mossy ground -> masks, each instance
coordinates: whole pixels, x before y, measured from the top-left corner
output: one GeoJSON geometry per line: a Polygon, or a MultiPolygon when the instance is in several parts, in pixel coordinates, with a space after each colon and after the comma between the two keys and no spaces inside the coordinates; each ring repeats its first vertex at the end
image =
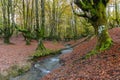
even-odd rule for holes
{"type": "Polygon", "coordinates": [[[8,80],[12,77],[15,77],[21,75],[26,72],[31,68],[31,63],[27,63],[26,65],[19,67],[21,66],[15,65],[11,66],[10,68],[6,70],[2,73],[0,73],[0,80],[8,80]]]}

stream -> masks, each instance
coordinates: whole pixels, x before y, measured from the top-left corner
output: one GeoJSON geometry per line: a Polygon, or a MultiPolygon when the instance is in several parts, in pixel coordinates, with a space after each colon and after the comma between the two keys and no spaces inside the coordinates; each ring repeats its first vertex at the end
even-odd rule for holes
{"type": "Polygon", "coordinates": [[[72,52],[73,50],[74,49],[69,46],[71,45],[66,45],[66,49],[61,50],[61,54],[57,54],[49,57],[50,58],[46,58],[40,61],[38,61],[33,65],[29,71],[21,75],[14,78],[10,78],[10,80],[40,80],[40,78],[41,78],[52,71],[53,70],[61,66],[60,61],[60,57],[59,59],[60,55],[72,52]]]}

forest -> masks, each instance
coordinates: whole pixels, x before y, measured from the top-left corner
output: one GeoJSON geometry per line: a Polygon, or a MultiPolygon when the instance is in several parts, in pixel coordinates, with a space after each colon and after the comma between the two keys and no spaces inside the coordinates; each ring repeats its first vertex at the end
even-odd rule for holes
{"type": "Polygon", "coordinates": [[[120,0],[0,0],[0,80],[119,80],[120,78],[120,20],[120,0]]]}

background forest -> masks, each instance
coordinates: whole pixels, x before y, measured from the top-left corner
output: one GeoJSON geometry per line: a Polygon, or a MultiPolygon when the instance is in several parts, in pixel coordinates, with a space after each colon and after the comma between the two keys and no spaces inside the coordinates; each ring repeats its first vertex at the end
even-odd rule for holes
{"type": "MultiPolygon", "coordinates": [[[[64,40],[64,41],[72,39],[76,39],[90,35],[93,35],[93,31],[94,31],[90,24],[83,18],[80,18],[74,15],[71,7],[70,4],[69,0],[45,0],[47,1],[39,0],[1,0],[0,9],[0,34],[1,38],[3,38],[5,43],[10,43],[9,39],[10,39],[12,35],[16,35],[21,34],[23,35],[26,41],[26,44],[30,44],[30,40],[33,39],[37,39],[39,35],[43,37],[43,39],[51,40],[55,40],[59,41],[60,40],[64,40]],[[42,8],[43,6],[44,8],[44,9],[42,8]]],[[[119,17],[120,11],[120,1],[118,0],[114,0],[116,1],[111,1],[107,7],[107,12],[106,10],[107,15],[109,28],[113,28],[114,27],[119,26],[120,20],[120,15],[119,17]]],[[[78,10],[76,6],[76,10],[79,11],[79,8],[78,10]]]]}

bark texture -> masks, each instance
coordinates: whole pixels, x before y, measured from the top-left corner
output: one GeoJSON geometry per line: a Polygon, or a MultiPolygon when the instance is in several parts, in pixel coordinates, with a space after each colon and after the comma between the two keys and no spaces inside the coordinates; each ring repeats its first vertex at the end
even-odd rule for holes
{"type": "Polygon", "coordinates": [[[101,51],[108,49],[112,44],[112,40],[109,35],[108,33],[107,24],[106,11],[106,7],[109,0],[74,0],[74,3],[83,11],[79,13],[75,12],[75,10],[73,10],[75,14],[81,17],[83,17],[87,19],[91,24],[94,28],[95,34],[96,35],[98,40],[96,48],[96,50],[101,51]]]}

